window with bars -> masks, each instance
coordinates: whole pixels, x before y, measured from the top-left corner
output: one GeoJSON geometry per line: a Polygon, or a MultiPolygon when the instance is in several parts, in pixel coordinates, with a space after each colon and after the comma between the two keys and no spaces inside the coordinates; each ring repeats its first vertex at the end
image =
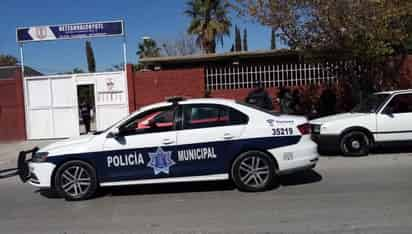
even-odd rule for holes
{"type": "Polygon", "coordinates": [[[236,89],[247,88],[253,88],[255,84],[259,82],[266,88],[273,87],[298,86],[301,85],[320,84],[326,82],[334,81],[336,78],[328,68],[333,64],[274,64],[272,65],[241,65],[219,66],[208,66],[205,70],[206,86],[208,90],[236,89]]]}

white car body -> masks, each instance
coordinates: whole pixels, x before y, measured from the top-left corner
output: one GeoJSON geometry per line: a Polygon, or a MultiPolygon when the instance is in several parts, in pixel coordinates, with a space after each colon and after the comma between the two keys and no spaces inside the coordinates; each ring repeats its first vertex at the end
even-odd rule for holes
{"type": "Polygon", "coordinates": [[[48,154],[44,162],[28,162],[29,171],[28,182],[37,187],[49,188],[53,186],[53,177],[56,170],[62,163],[72,160],[83,160],[93,165],[97,173],[99,186],[112,186],[180,182],[218,180],[226,180],[230,178],[230,169],[231,163],[236,156],[247,150],[260,150],[272,155],[277,164],[277,173],[280,174],[314,167],[318,159],[316,145],[310,138],[310,134],[302,135],[297,126],[308,122],[305,117],[270,114],[236,102],[232,100],[222,99],[189,99],[173,104],[169,102],[164,102],[144,107],[138,110],[100,134],[84,136],[78,138],[61,141],[50,145],[39,150],[35,154],[48,154]],[[119,127],[140,114],[158,108],[172,106],[177,105],[184,107],[190,105],[216,105],[231,108],[242,113],[248,117],[248,123],[193,129],[182,128],[163,132],[146,133],[126,136],[122,139],[112,137],[113,132],[118,132],[119,127]],[[170,153],[172,161],[168,168],[162,167],[154,168],[151,155],[158,153],[170,153]],[[290,132],[283,132],[275,129],[290,129],[290,132]]]}
{"type": "Polygon", "coordinates": [[[362,113],[355,112],[339,114],[316,119],[311,121],[313,139],[318,143],[319,149],[334,151],[340,151],[341,140],[344,135],[352,131],[362,131],[369,137],[371,146],[395,143],[407,143],[412,141],[412,101],[412,90],[399,90],[395,91],[391,91],[375,93],[374,95],[382,98],[381,103],[373,110],[362,113]],[[388,110],[395,105],[399,105],[398,99],[406,100],[406,108],[402,107],[405,110],[399,111],[388,110]]]}

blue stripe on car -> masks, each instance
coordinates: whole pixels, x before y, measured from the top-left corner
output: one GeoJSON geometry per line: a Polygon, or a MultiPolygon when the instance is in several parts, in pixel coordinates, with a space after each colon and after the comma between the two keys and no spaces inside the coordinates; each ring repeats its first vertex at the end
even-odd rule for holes
{"type": "Polygon", "coordinates": [[[284,136],[280,137],[272,137],[245,139],[226,141],[211,142],[196,144],[191,144],[171,146],[164,146],[145,148],[141,148],[122,150],[116,150],[64,155],[48,157],[47,161],[52,163],[58,165],[66,161],[75,159],[84,160],[92,164],[96,169],[98,176],[100,182],[113,182],[127,180],[149,179],[162,178],[192,176],[227,173],[229,172],[231,163],[237,155],[248,150],[266,150],[295,144],[299,142],[301,136],[284,136]],[[168,174],[164,173],[159,173],[155,175],[153,168],[148,166],[150,160],[149,153],[155,153],[159,147],[165,152],[171,151],[171,159],[176,163],[170,166],[170,170],[168,174]],[[207,148],[212,146],[217,157],[201,160],[178,161],[178,151],[200,148],[207,148]],[[138,165],[114,167],[108,167],[107,157],[115,155],[125,155],[134,154],[135,152],[142,155],[144,160],[144,164],[138,165]]]}

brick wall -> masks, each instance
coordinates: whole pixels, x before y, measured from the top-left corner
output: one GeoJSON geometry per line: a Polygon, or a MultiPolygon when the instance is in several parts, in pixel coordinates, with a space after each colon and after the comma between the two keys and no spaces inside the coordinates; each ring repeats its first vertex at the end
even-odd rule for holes
{"type": "Polygon", "coordinates": [[[162,101],[167,97],[174,96],[183,96],[195,98],[203,97],[205,88],[204,81],[204,72],[202,68],[171,70],[158,71],[136,72],[132,71],[131,65],[128,65],[128,81],[129,95],[130,111],[133,111],[137,108],[146,105],[162,101]]]}
{"type": "MultiPolygon", "coordinates": [[[[203,97],[205,93],[204,72],[202,68],[184,69],[156,71],[142,72],[133,72],[132,65],[128,65],[129,100],[130,110],[133,111],[138,107],[157,102],[163,101],[165,97],[172,96],[203,97]]],[[[307,105],[311,105],[311,103],[317,103],[320,95],[324,89],[322,85],[314,87],[303,86],[291,87],[287,87],[292,90],[298,89],[303,97],[303,102],[307,105]]],[[[226,98],[240,100],[244,100],[248,94],[253,89],[236,89],[234,90],[215,90],[210,93],[210,97],[226,98]]],[[[406,58],[401,70],[401,79],[400,83],[402,89],[412,88],[412,54],[406,58]]],[[[353,100],[349,100],[343,93],[349,88],[342,84],[336,84],[335,88],[338,98],[337,108],[341,111],[346,111],[353,106],[353,100]]],[[[273,99],[273,103],[275,110],[279,110],[279,104],[275,101],[279,90],[278,88],[268,88],[267,90],[273,99]]]]}
{"type": "MultiPolygon", "coordinates": [[[[140,72],[134,72],[131,65],[127,65],[129,101],[129,108],[131,112],[142,106],[162,101],[167,97],[174,96],[183,96],[195,98],[204,97],[205,91],[204,72],[202,68],[170,70],[154,71],[140,72]]],[[[254,89],[236,89],[234,90],[215,90],[210,93],[210,97],[233,99],[242,101],[246,98],[249,92],[254,89]]],[[[298,86],[294,87],[287,87],[292,90],[299,89],[304,103],[308,105],[312,102],[316,103],[319,96],[323,89],[321,86],[315,87],[298,86]]],[[[279,91],[278,87],[266,89],[273,100],[274,109],[279,111],[279,104],[275,101],[279,91]]]]}
{"type": "Polygon", "coordinates": [[[16,72],[8,79],[1,79],[0,82],[0,141],[5,141],[22,140],[26,139],[25,124],[24,100],[23,95],[23,88],[20,70],[16,68],[16,72]]]}

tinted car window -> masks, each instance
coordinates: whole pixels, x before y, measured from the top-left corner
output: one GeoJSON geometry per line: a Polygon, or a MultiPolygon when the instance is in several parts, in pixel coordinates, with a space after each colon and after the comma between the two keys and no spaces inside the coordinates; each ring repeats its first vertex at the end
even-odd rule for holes
{"type": "Polygon", "coordinates": [[[164,108],[152,110],[140,114],[120,127],[121,131],[127,134],[139,134],[144,133],[159,132],[173,130],[175,127],[175,120],[174,122],[175,114],[175,108],[167,107],[169,108],[164,108]]]}
{"type": "Polygon", "coordinates": [[[219,105],[188,105],[184,107],[184,128],[188,129],[199,128],[211,127],[231,125],[242,124],[246,124],[248,120],[247,116],[242,113],[231,108],[219,105]]]}
{"type": "Polygon", "coordinates": [[[390,94],[374,94],[369,96],[360,103],[353,108],[351,112],[362,113],[373,113],[379,110],[381,107],[387,100],[390,96],[390,94]]]}
{"type": "Polygon", "coordinates": [[[387,113],[394,113],[392,114],[401,113],[411,113],[412,111],[412,94],[399,94],[392,98],[392,99],[388,105],[386,107],[384,112],[387,113]]]}

